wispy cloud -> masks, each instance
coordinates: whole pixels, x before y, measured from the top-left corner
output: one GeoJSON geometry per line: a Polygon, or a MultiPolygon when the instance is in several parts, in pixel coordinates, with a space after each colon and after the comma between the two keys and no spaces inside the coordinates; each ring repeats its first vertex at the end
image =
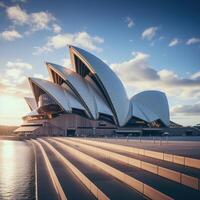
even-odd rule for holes
{"type": "Polygon", "coordinates": [[[16,2],[22,3],[26,3],[28,1],[26,0],[12,0],[13,3],[18,3],[16,2]]]}
{"type": "Polygon", "coordinates": [[[25,74],[32,69],[32,65],[30,64],[19,60],[16,61],[8,61],[5,66],[4,71],[3,70],[0,74],[0,83],[1,87],[0,90],[1,94],[21,96],[25,95],[30,93],[27,82],[27,79],[25,74]]]}
{"type": "Polygon", "coordinates": [[[17,39],[22,38],[22,36],[18,31],[14,30],[6,30],[8,31],[4,31],[0,33],[0,38],[4,39],[2,40],[13,41],[17,39]]]}
{"type": "Polygon", "coordinates": [[[71,68],[71,62],[70,58],[65,58],[61,60],[62,63],[60,64],[68,68],[71,68]]]}
{"type": "Polygon", "coordinates": [[[89,33],[85,32],[79,32],[74,34],[70,33],[58,34],[49,38],[48,39],[47,43],[44,46],[40,47],[35,47],[36,51],[33,54],[37,55],[38,54],[45,52],[51,51],[55,49],[58,49],[66,47],[68,44],[77,45],[77,46],[85,48],[91,51],[95,51],[98,52],[102,51],[102,48],[98,47],[98,45],[103,43],[104,41],[104,39],[100,37],[96,36],[91,36],[89,33]]]}
{"type": "Polygon", "coordinates": [[[154,26],[150,27],[146,29],[142,32],[142,37],[143,39],[152,40],[155,36],[158,30],[158,27],[152,27],[154,26]]]}
{"type": "Polygon", "coordinates": [[[48,76],[46,78],[43,74],[35,73],[37,74],[33,74],[32,77],[41,79],[46,80],[50,80],[48,76]]]}
{"type": "Polygon", "coordinates": [[[186,45],[190,45],[200,43],[200,38],[196,38],[195,37],[188,39],[186,43],[186,45]]]}
{"type": "Polygon", "coordinates": [[[135,24],[132,18],[128,16],[127,15],[126,20],[128,28],[132,28],[135,24]]]}
{"type": "Polygon", "coordinates": [[[28,69],[32,69],[32,65],[28,63],[18,61],[12,62],[13,61],[8,61],[6,65],[8,68],[13,68],[28,69]]]}
{"type": "Polygon", "coordinates": [[[189,77],[192,77],[190,78],[195,80],[199,79],[200,81],[200,71],[198,72],[197,72],[193,74],[189,77]]]}
{"type": "Polygon", "coordinates": [[[29,33],[41,30],[51,30],[51,26],[52,26],[52,30],[57,33],[61,30],[61,27],[54,23],[56,20],[56,18],[50,13],[46,11],[44,11],[29,13],[24,9],[23,9],[18,5],[14,6],[6,6],[6,11],[7,17],[11,20],[14,25],[18,25],[23,26],[21,25],[26,25],[30,27],[30,30],[25,33],[29,33]]]}
{"type": "Polygon", "coordinates": [[[22,9],[17,5],[18,6],[15,6],[7,7],[6,12],[9,19],[15,24],[22,25],[26,23],[27,24],[29,20],[29,16],[26,12],[26,11],[22,9]]]}
{"type": "Polygon", "coordinates": [[[178,38],[175,38],[171,40],[168,46],[171,47],[178,45],[180,42],[178,38]]]}
{"type": "Polygon", "coordinates": [[[54,33],[60,33],[62,29],[58,24],[53,24],[52,27],[54,33]]]}

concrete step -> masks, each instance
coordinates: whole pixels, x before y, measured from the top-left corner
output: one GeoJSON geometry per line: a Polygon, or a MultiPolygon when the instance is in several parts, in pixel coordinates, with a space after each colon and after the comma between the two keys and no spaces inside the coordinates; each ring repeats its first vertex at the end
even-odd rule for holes
{"type": "Polygon", "coordinates": [[[107,155],[109,153],[109,157],[137,167],[142,168],[146,170],[156,174],[177,182],[185,185],[194,189],[199,190],[199,185],[200,181],[199,179],[200,175],[200,171],[198,169],[192,168],[177,164],[169,162],[162,160],[152,158],[145,156],[139,155],[125,151],[106,146],[102,147],[101,143],[95,143],[93,144],[91,140],[89,144],[88,145],[87,141],[81,140],[68,139],[68,140],[60,138],[56,138],[59,140],[63,140],[67,142],[75,142],[80,145],[90,148],[92,151],[92,147],[98,153],[107,155]]]}
{"type": "Polygon", "coordinates": [[[153,140],[143,141],[141,141],[140,143],[139,138],[136,140],[129,138],[124,139],[118,138],[92,138],[88,138],[91,140],[105,142],[114,144],[118,144],[126,146],[129,146],[137,148],[149,150],[158,152],[162,152],[170,154],[173,154],[185,157],[195,158],[196,159],[200,159],[200,141],[181,141],[181,139],[178,141],[168,141],[168,142],[163,138],[162,142],[161,143],[160,139],[155,141],[155,144],[153,140]]]}
{"type": "Polygon", "coordinates": [[[148,197],[148,198],[157,200],[162,199],[172,199],[164,193],[161,192],[152,187],[147,184],[145,184],[142,182],[113,167],[88,155],[88,154],[82,152],[82,150],[80,151],[76,149],[78,145],[70,147],[72,145],[67,145],[52,139],[48,139],[58,144],[64,149],[70,152],[71,152],[72,155],[76,155],[77,157],[93,164],[97,167],[103,170],[117,179],[121,181],[134,189],[148,197]]]}
{"type": "Polygon", "coordinates": [[[69,145],[76,149],[89,155],[113,167],[137,179],[149,185],[166,194],[176,199],[190,198],[194,199],[198,199],[200,198],[200,194],[199,192],[195,190],[169,180],[141,169],[125,164],[112,160],[109,158],[105,156],[97,154],[96,152],[92,152],[84,149],[77,145],[69,145]]]}
{"type": "Polygon", "coordinates": [[[89,190],[80,180],[77,176],[75,176],[71,169],[72,165],[71,167],[65,165],[61,159],[53,152],[52,151],[44,142],[40,141],[40,142],[47,153],[50,160],[54,169],[63,188],[63,189],[67,195],[68,200],[69,199],[86,200],[92,200],[96,199],[95,197],[89,190]]]}
{"type": "Polygon", "coordinates": [[[114,178],[110,175],[106,173],[102,170],[87,162],[77,158],[71,154],[67,151],[60,147],[60,145],[52,141],[47,140],[48,142],[66,158],[73,164],[86,176],[106,194],[110,199],[114,199],[118,200],[125,199],[129,200],[134,199],[142,199],[140,200],[145,199],[144,196],[133,190],[129,187],[126,186],[126,185],[114,178]]]}
{"type": "Polygon", "coordinates": [[[67,198],[61,186],[49,160],[45,151],[40,143],[34,140],[31,141],[33,145],[36,158],[36,167],[35,167],[37,175],[36,176],[35,182],[36,184],[36,199],[44,199],[67,200],[67,198]]]}
{"type": "Polygon", "coordinates": [[[163,160],[181,165],[195,168],[200,169],[200,161],[199,159],[195,159],[190,157],[186,157],[173,154],[167,153],[160,151],[154,151],[147,149],[134,147],[134,145],[127,142],[115,141],[110,139],[102,142],[102,140],[91,140],[85,139],[71,138],[71,139],[79,141],[84,141],[88,143],[89,144],[95,144],[99,145],[113,149],[120,150],[126,152],[134,153],[135,154],[149,157],[154,158],[161,160],[163,160]]]}

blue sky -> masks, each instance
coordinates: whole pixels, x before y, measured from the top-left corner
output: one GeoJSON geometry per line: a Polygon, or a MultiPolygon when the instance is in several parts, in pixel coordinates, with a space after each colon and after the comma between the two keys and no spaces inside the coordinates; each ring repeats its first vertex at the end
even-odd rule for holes
{"type": "Polygon", "coordinates": [[[49,61],[68,66],[70,65],[68,51],[66,47],[68,43],[73,44],[90,51],[105,61],[117,74],[123,82],[127,90],[129,97],[141,91],[148,89],[156,89],[166,92],[169,102],[171,113],[171,119],[179,123],[186,125],[192,125],[200,122],[200,47],[200,15],[199,13],[200,5],[199,1],[177,1],[135,0],[131,1],[105,0],[97,1],[79,0],[75,1],[61,0],[54,1],[24,0],[13,0],[9,1],[0,1],[0,80],[0,102],[2,107],[0,110],[0,124],[9,123],[20,123],[20,117],[29,111],[24,102],[22,97],[31,95],[26,78],[28,76],[47,78],[48,74],[44,62],[49,61]],[[9,101],[9,108],[6,107],[9,101]]]}

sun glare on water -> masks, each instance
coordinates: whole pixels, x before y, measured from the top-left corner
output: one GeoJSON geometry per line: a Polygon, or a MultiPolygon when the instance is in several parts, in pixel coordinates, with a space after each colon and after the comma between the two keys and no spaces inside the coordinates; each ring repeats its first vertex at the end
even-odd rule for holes
{"type": "Polygon", "coordinates": [[[31,148],[26,142],[16,141],[0,140],[0,199],[6,200],[17,199],[34,199],[34,185],[32,181],[33,175],[33,159],[33,153],[31,148]]]}
{"type": "Polygon", "coordinates": [[[2,141],[0,144],[0,158],[3,162],[1,163],[0,170],[0,175],[2,182],[3,180],[4,186],[4,194],[7,194],[8,196],[12,196],[9,192],[13,190],[10,188],[14,186],[13,181],[13,176],[15,176],[15,163],[12,161],[16,158],[13,158],[15,155],[13,144],[13,142],[11,141],[2,141]]]}

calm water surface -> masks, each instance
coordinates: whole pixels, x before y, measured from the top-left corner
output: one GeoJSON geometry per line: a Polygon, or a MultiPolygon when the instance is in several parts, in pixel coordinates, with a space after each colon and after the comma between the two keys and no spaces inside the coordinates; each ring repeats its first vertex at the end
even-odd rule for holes
{"type": "Polygon", "coordinates": [[[34,164],[34,153],[32,147],[28,142],[20,141],[16,141],[0,140],[0,200],[16,200],[35,199],[35,195],[34,164]]]}

